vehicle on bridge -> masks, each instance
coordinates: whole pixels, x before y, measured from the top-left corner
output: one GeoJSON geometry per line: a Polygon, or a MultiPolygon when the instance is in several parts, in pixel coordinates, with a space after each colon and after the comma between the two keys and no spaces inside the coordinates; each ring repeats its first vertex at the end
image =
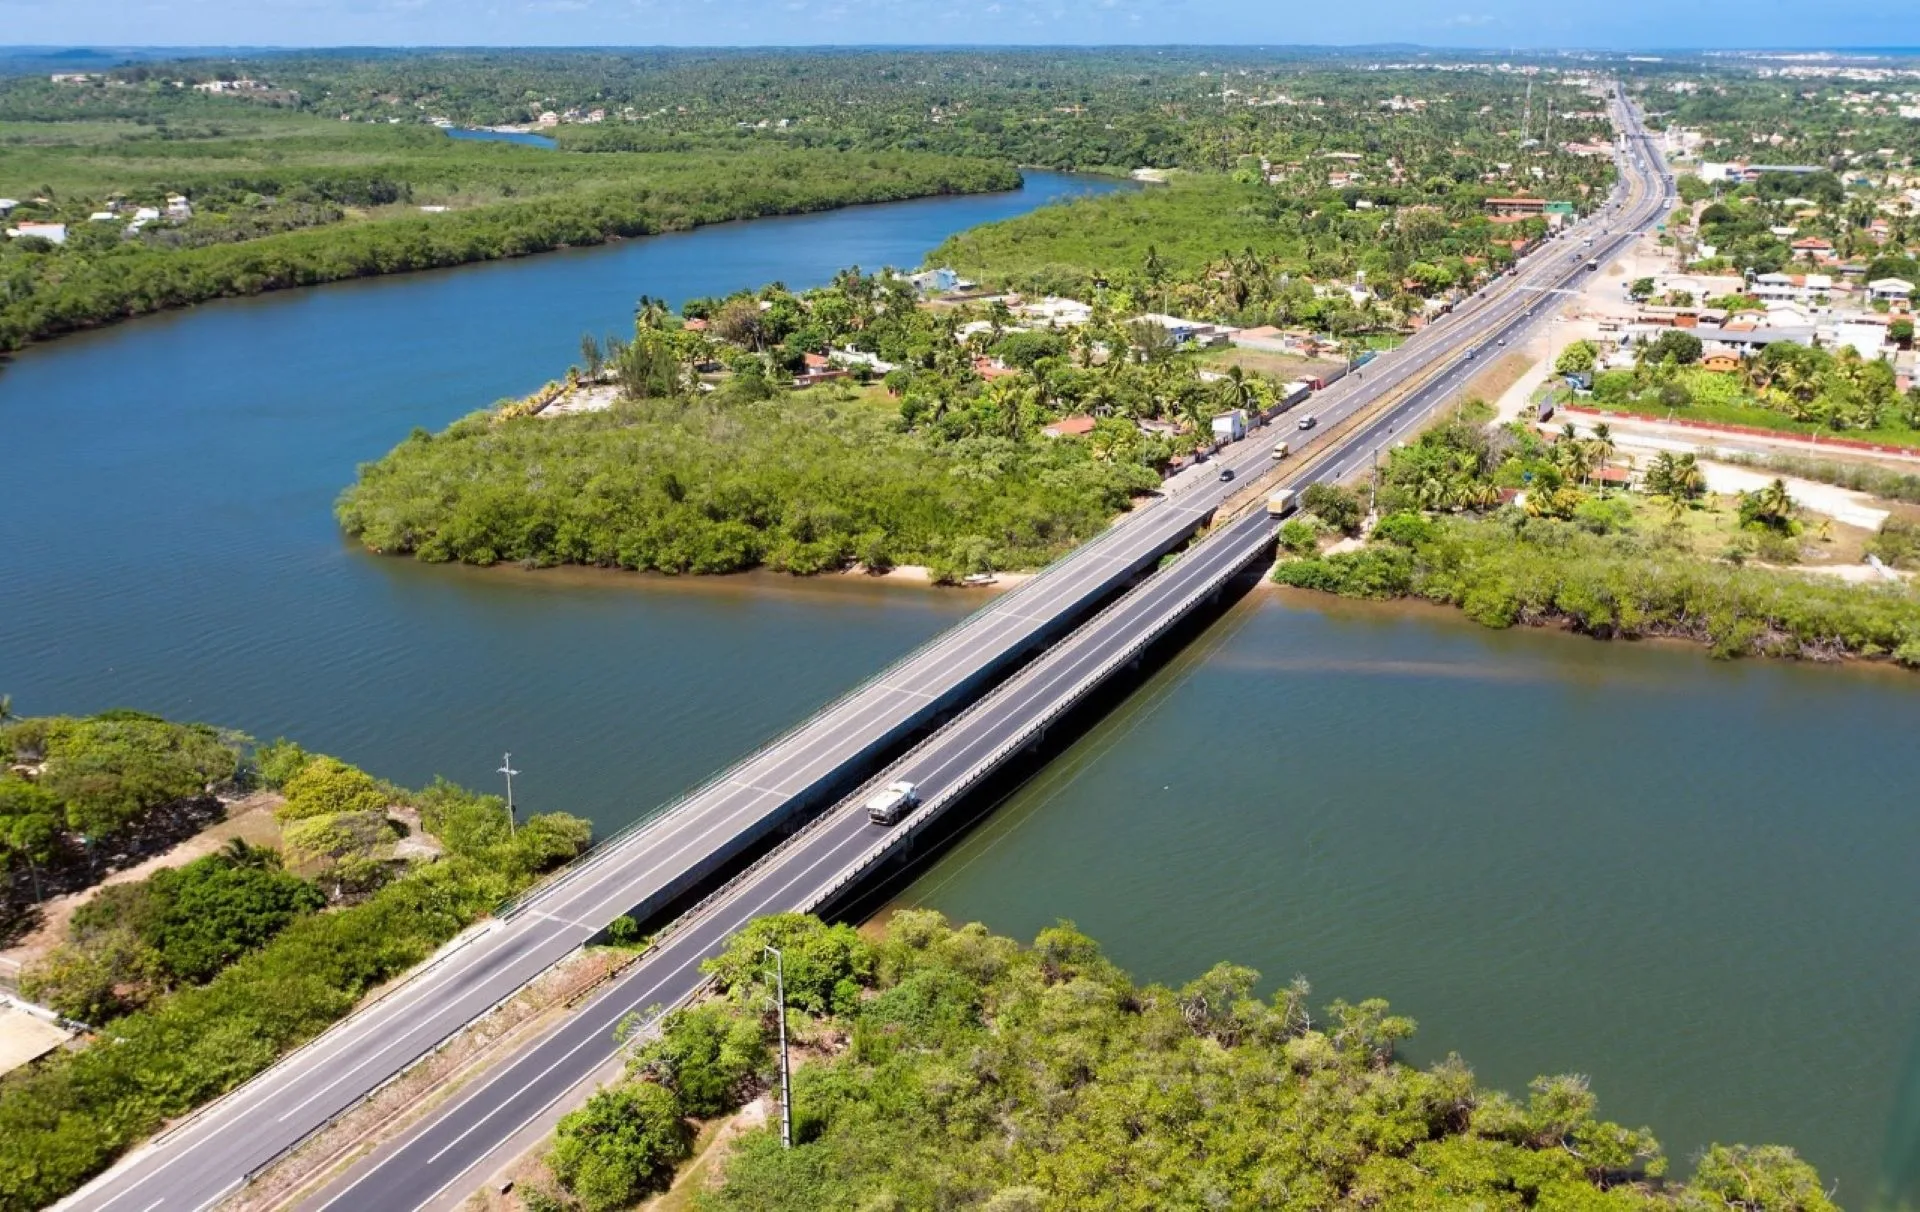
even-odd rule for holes
{"type": "Polygon", "coordinates": [[[1269,516],[1275,518],[1284,517],[1294,509],[1297,493],[1292,489],[1281,489],[1269,496],[1267,503],[1267,511],[1269,516]]]}
{"type": "Polygon", "coordinates": [[[867,816],[872,823],[883,825],[893,825],[920,801],[915,783],[903,779],[889,784],[870,798],[866,805],[867,816]]]}

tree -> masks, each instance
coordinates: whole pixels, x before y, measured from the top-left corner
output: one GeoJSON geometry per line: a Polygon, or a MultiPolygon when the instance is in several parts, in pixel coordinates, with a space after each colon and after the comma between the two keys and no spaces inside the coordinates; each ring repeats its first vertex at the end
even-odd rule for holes
{"type": "Polygon", "coordinates": [[[275,812],[285,822],[308,817],[345,813],[383,811],[392,801],[392,795],[367,773],[329,756],[319,756],[311,759],[295,774],[286,780],[284,787],[285,801],[275,812]]]}
{"type": "Polygon", "coordinates": [[[1783,479],[1776,478],[1768,484],[1757,490],[1740,494],[1738,501],[1739,514],[1742,524],[1784,533],[1791,529],[1794,515],[1799,507],[1789,493],[1783,479]]]}
{"type": "Polygon", "coordinates": [[[723,1003],[708,1003],[669,1014],[658,1037],[641,1048],[629,1063],[629,1072],[665,1086],[676,1094],[682,1112],[702,1119],[725,1113],[740,1105],[767,1068],[770,1053],[761,1015],[743,1015],[723,1003]]]}
{"type": "Polygon", "coordinates": [[[1704,347],[1700,338],[1689,332],[1679,329],[1668,329],[1652,342],[1642,347],[1640,360],[1644,364],[1656,364],[1670,362],[1679,365],[1690,365],[1699,361],[1704,347]]]}
{"type": "Polygon", "coordinates": [[[1318,517],[1331,528],[1341,533],[1350,535],[1357,534],[1363,517],[1363,507],[1358,495],[1353,490],[1331,484],[1315,483],[1307,487],[1302,493],[1301,508],[1318,517]]]}
{"type": "Polygon", "coordinates": [[[1650,277],[1635,279],[1629,286],[1629,296],[1636,302],[1644,302],[1653,294],[1655,287],[1654,279],[1650,277]]]}
{"type": "Polygon", "coordinates": [[[644,1080],[597,1091],[584,1106],[560,1119],[548,1163],[556,1178],[590,1212],[606,1212],[629,1205],[670,1182],[675,1166],[690,1153],[692,1134],[670,1089],[644,1080]]]}
{"type": "Polygon", "coordinates": [[[1569,344],[1555,360],[1555,372],[1562,375],[1589,373],[1595,368],[1597,357],[1597,348],[1593,342],[1586,340],[1578,340],[1569,344]]]}

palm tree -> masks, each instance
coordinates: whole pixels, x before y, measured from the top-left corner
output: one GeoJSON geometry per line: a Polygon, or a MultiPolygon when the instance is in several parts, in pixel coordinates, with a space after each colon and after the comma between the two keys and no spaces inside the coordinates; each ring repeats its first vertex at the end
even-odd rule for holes
{"type": "MultiPolygon", "coordinates": [[[[1591,443],[1591,450],[1598,469],[1604,473],[1609,458],[1617,451],[1617,447],[1611,436],[1611,429],[1608,423],[1601,422],[1594,425],[1591,443]]],[[[1604,479],[1602,485],[1602,496],[1606,492],[1604,479]]]]}
{"type": "Polygon", "coordinates": [[[10,695],[0,694],[0,725],[15,719],[12,709],[10,695]]]}
{"type": "Polygon", "coordinates": [[[239,869],[275,869],[281,866],[281,855],[270,847],[252,845],[239,836],[229,839],[224,847],[218,852],[219,856],[228,866],[239,869]]]}

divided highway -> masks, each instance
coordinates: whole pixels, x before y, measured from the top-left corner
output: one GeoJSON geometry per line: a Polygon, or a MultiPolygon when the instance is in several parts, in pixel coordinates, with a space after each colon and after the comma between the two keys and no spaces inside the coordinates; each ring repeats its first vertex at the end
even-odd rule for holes
{"type": "MultiPolygon", "coordinates": [[[[1260,514],[1228,523],[1068,634],[1074,623],[1200,529],[1237,485],[1208,479],[1140,507],[1118,524],[642,825],[607,840],[592,855],[468,936],[385,1000],[349,1019],[110,1172],[61,1206],[134,1212],[203,1209],[573,950],[621,913],[656,911],[820,805],[836,800],[894,751],[950,712],[978,700],[880,774],[919,782],[926,800],[912,817],[890,831],[866,823],[855,798],[843,800],[670,930],[658,947],[558,1028],[325,1191],[315,1205],[333,1209],[412,1209],[459,1190],[494,1149],[611,1058],[614,1026],[631,1011],[679,1003],[700,985],[699,963],[753,915],[818,906],[905,838],[1268,547],[1274,522],[1260,514]]],[[[1492,349],[1530,324],[1547,292],[1578,284],[1590,256],[1604,261],[1663,210],[1665,189],[1642,167],[1660,164],[1633,116],[1622,111],[1632,153],[1623,160],[1624,192],[1610,215],[1588,220],[1579,231],[1614,230],[1589,247],[1563,235],[1465,306],[1307,404],[1322,426],[1296,437],[1297,484],[1344,474],[1449,397],[1468,365],[1468,350],[1492,349]]],[[[1272,434],[1259,431],[1217,460],[1244,476],[1267,471],[1272,434]]]]}

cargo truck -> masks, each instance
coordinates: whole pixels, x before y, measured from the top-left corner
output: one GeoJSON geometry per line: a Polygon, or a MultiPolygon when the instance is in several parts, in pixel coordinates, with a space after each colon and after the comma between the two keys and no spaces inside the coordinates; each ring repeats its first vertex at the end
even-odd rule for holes
{"type": "Polygon", "coordinates": [[[1297,493],[1292,489],[1281,489],[1269,496],[1267,503],[1267,511],[1269,516],[1275,518],[1284,517],[1294,509],[1297,493]]]}
{"type": "Polygon", "coordinates": [[[881,825],[890,825],[896,822],[918,803],[919,798],[915,784],[909,781],[901,780],[889,784],[869,798],[865,806],[870,822],[881,825]]]}

